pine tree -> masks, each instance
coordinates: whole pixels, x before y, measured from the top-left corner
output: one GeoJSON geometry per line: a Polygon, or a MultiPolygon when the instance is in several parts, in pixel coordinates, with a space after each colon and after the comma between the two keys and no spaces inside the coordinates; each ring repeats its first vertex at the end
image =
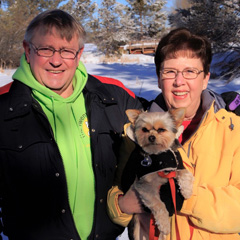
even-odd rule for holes
{"type": "Polygon", "coordinates": [[[228,59],[232,58],[233,60],[227,63],[226,58],[221,62],[222,68],[222,75],[227,76],[230,80],[240,74],[240,42],[239,38],[240,32],[240,9],[239,0],[231,0],[233,1],[225,0],[188,0],[191,5],[189,8],[183,9],[182,8],[176,9],[176,13],[171,14],[169,17],[169,21],[172,27],[186,27],[195,33],[207,36],[211,40],[213,48],[213,53],[227,52],[230,54],[226,55],[228,59]]]}
{"type": "Polygon", "coordinates": [[[48,0],[50,1],[42,0],[25,0],[19,1],[12,0],[8,1],[2,1],[2,7],[0,10],[0,63],[2,68],[7,67],[18,67],[20,58],[23,52],[22,46],[22,42],[24,38],[25,31],[28,25],[33,18],[42,11],[51,8],[56,8],[61,1],[59,0],[48,0]]]}
{"type": "Polygon", "coordinates": [[[159,35],[160,32],[165,29],[166,17],[166,13],[162,12],[162,9],[166,3],[165,1],[159,0],[127,0],[128,4],[128,11],[131,12],[132,18],[134,20],[137,31],[136,35],[135,37],[139,39],[140,37],[140,39],[144,37],[153,37],[157,35],[159,35]]]}
{"type": "Polygon", "coordinates": [[[158,0],[156,1],[150,1],[152,2],[150,5],[150,14],[148,26],[148,35],[151,37],[160,37],[164,31],[165,29],[166,21],[167,19],[166,12],[161,11],[165,4],[165,2],[158,0]]]}
{"type": "Polygon", "coordinates": [[[185,9],[191,6],[190,5],[190,4],[188,0],[173,0],[172,3],[174,10],[177,9],[182,8],[180,9],[185,9]]]}
{"type": "Polygon", "coordinates": [[[94,14],[96,10],[96,5],[94,2],[93,4],[91,0],[69,0],[65,5],[61,7],[64,11],[65,10],[75,17],[84,27],[87,32],[90,32],[94,21],[94,14]]]}
{"type": "Polygon", "coordinates": [[[118,53],[119,47],[124,40],[122,37],[122,26],[120,22],[119,12],[118,12],[116,0],[103,0],[101,6],[101,7],[98,12],[99,20],[99,30],[96,38],[98,43],[100,43],[101,44],[97,44],[99,49],[108,56],[118,53]]]}
{"type": "Polygon", "coordinates": [[[126,43],[132,40],[134,37],[136,33],[136,25],[133,18],[131,13],[129,10],[128,6],[118,3],[117,4],[117,8],[116,10],[119,16],[120,20],[120,26],[119,31],[120,39],[124,42],[126,43]]]}

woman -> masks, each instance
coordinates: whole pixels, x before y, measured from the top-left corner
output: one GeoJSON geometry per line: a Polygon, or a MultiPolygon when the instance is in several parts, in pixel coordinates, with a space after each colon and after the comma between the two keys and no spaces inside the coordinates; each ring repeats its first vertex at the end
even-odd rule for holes
{"type": "MultiPolygon", "coordinates": [[[[210,42],[204,37],[194,35],[186,29],[176,29],[161,39],[156,52],[155,61],[159,87],[162,91],[150,107],[150,111],[165,111],[170,108],[186,107],[186,115],[183,123],[184,131],[180,139],[183,149],[179,149],[185,168],[192,172],[195,178],[192,197],[184,201],[181,209],[177,214],[177,223],[181,240],[191,239],[196,240],[201,239],[210,240],[226,239],[231,240],[240,239],[238,232],[240,232],[240,176],[239,172],[240,166],[240,120],[235,114],[226,111],[223,100],[207,88],[210,75],[209,70],[212,56],[210,42]]],[[[108,200],[109,214],[113,221],[126,227],[131,219],[132,214],[144,212],[141,203],[132,189],[122,196],[122,192],[115,186],[109,192],[108,200]]],[[[174,215],[171,219],[171,232],[167,239],[177,240],[175,218],[174,215]]]]}

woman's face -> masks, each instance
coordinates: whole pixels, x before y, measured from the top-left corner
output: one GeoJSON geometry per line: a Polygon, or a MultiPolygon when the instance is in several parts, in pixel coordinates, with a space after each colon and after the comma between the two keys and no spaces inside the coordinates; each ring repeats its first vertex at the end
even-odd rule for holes
{"type": "MultiPolygon", "coordinates": [[[[162,91],[166,104],[168,108],[178,108],[182,107],[186,108],[186,112],[185,119],[192,119],[195,115],[200,105],[201,99],[201,94],[203,90],[207,88],[208,82],[210,76],[209,72],[205,77],[203,72],[199,73],[195,79],[185,79],[181,72],[178,73],[175,79],[164,79],[161,73],[159,79],[159,87],[162,91]]],[[[199,58],[193,58],[186,56],[182,56],[180,55],[173,59],[164,60],[162,69],[173,69],[177,71],[182,71],[187,68],[193,68],[197,69],[202,72],[203,68],[203,64],[199,58]]]]}

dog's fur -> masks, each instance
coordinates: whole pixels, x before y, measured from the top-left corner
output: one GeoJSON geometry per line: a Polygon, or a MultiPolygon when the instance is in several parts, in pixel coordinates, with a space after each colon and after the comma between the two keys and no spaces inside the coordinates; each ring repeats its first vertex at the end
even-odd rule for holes
{"type": "MultiPolygon", "coordinates": [[[[153,154],[157,155],[170,149],[174,152],[178,147],[176,139],[179,137],[183,130],[181,125],[185,114],[185,108],[179,109],[171,109],[167,112],[145,112],[133,109],[126,110],[126,113],[131,124],[127,131],[128,136],[138,144],[143,149],[145,153],[150,155],[153,154]]],[[[159,240],[163,240],[170,232],[169,214],[164,203],[161,200],[159,194],[159,186],[165,184],[168,180],[159,176],[157,172],[149,173],[143,176],[139,179],[136,179],[132,186],[136,190],[145,206],[150,209],[154,217],[157,226],[160,232],[159,240]]],[[[190,198],[192,194],[193,176],[190,172],[185,169],[176,170],[176,178],[182,195],[185,199],[190,198]]],[[[133,233],[133,239],[137,240],[141,240],[144,238],[140,234],[140,222],[143,215],[135,214],[131,223],[130,226],[133,226],[133,230],[128,229],[133,233]]],[[[164,169],[170,171],[174,169],[164,169]]]]}

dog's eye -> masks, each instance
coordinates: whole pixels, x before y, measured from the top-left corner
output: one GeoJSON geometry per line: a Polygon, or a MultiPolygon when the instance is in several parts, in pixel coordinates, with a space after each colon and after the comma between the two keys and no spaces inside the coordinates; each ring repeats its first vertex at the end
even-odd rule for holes
{"type": "Polygon", "coordinates": [[[167,129],[160,128],[156,131],[159,133],[165,132],[166,130],[167,129]]]}
{"type": "Polygon", "coordinates": [[[149,130],[147,128],[143,127],[142,130],[144,132],[149,132],[149,130]]]}

